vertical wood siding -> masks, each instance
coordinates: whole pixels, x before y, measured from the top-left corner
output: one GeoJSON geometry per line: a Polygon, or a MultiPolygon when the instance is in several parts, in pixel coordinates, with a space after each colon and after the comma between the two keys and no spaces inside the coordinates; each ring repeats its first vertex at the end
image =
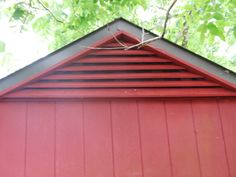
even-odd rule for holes
{"type": "Polygon", "coordinates": [[[194,134],[194,131],[192,119],[190,103],[186,101],[180,101],[182,102],[174,101],[165,101],[165,107],[167,123],[169,140],[170,144],[169,143],[170,149],[170,154],[172,162],[172,165],[174,176],[179,177],[185,177],[189,176],[194,177],[200,177],[200,172],[198,162],[197,152],[194,134]]]}
{"type": "Polygon", "coordinates": [[[56,143],[55,141],[56,146],[55,151],[56,151],[55,156],[56,169],[55,176],[58,177],[75,177],[73,176],[83,177],[85,173],[84,172],[84,157],[83,122],[83,108],[82,103],[78,102],[61,102],[55,103],[56,121],[55,131],[56,133],[56,143]]]}
{"type": "Polygon", "coordinates": [[[26,164],[25,165],[26,158],[25,153],[26,155],[26,118],[27,108],[25,103],[0,103],[0,177],[24,177],[26,164]]]}
{"type": "MultiPolygon", "coordinates": [[[[195,69],[187,63],[181,62],[177,59],[167,55],[161,51],[155,50],[147,46],[138,49],[136,48],[125,50],[91,50],[85,55],[76,57],[69,62],[48,71],[39,77],[32,80],[14,91],[4,95],[4,98],[91,98],[110,98],[131,97],[135,98],[140,97],[200,97],[231,96],[236,96],[236,92],[226,85],[217,79],[212,78],[209,74],[205,74],[197,69],[195,69]]],[[[137,43],[136,39],[133,39],[125,35],[120,35],[118,39],[123,43],[129,45],[137,43]]],[[[100,47],[120,47],[120,43],[114,40],[108,41],[100,47]]]]}
{"type": "Polygon", "coordinates": [[[0,102],[0,177],[108,177],[214,177],[236,177],[236,143],[235,139],[236,131],[236,99],[172,101],[138,100],[127,99],[125,100],[91,101],[87,100],[78,102],[0,102]]]}

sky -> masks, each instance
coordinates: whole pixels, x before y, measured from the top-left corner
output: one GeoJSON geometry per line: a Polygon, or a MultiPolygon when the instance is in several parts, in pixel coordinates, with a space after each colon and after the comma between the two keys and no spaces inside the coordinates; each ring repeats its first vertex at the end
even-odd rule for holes
{"type": "MultiPolygon", "coordinates": [[[[11,23],[9,23],[9,19],[6,17],[0,17],[0,41],[4,41],[6,45],[6,50],[4,54],[9,53],[11,60],[4,60],[4,56],[3,53],[0,53],[0,79],[19,69],[35,61],[48,54],[49,54],[48,45],[49,42],[42,38],[39,34],[35,33],[32,29],[30,30],[20,32],[20,28],[13,28],[11,23]]],[[[138,11],[139,17],[143,21],[148,21],[152,18],[155,13],[152,12],[153,8],[150,8],[145,11],[141,8],[136,11],[138,11]]],[[[55,0],[59,3],[63,3],[63,0],[55,0]]],[[[11,5],[13,1],[17,2],[19,0],[14,0],[8,3],[11,5]]],[[[7,7],[7,3],[3,5],[7,7]]],[[[165,13],[162,10],[161,13],[165,13]]],[[[154,1],[156,0],[151,0],[154,1]]]]}
{"type": "MultiPolygon", "coordinates": [[[[4,55],[0,52],[0,79],[15,71],[35,61],[40,58],[41,58],[49,53],[48,47],[49,41],[44,38],[40,37],[40,35],[36,33],[31,29],[21,32],[19,28],[13,28],[11,23],[9,23],[9,19],[6,17],[1,17],[0,22],[0,41],[4,41],[6,45],[6,50],[4,55]],[[4,59],[5,54],[10,55],[8,60],[4,59]]],[[[219,55],[223,55],[230,58],[235,52],[236,44],[228,48],[228,44],[222,42],[220,49],[218,52],[219,55]]],[[[139,18],[143,20],[141,21],[146,21],[150,20],[155,13],[151,11],[155,9],[150,8],[145,12],[142,8],[138,9],[139,18]]],[[[56,0],[59,1],[61,0],[56,0]]]]}
{"type": "Polygon", "coordinates": [[[9,53],[10,56],[11,54],[10,60],[4,60],[4,56],[3,53],[0,53],[0,62],[2,62],[0,65],[0,78],[1,78],[18,69],[23,67],[44,56],[48,54],[48,50],[47,41],[43,39],[37,34],[32,31],[23,32],[21,33],[14,28],[11,27],[10,24],[7,19],[1,19],[0,22],[0,40],[5,42],[6,46],[5,53],[9,53]]]}

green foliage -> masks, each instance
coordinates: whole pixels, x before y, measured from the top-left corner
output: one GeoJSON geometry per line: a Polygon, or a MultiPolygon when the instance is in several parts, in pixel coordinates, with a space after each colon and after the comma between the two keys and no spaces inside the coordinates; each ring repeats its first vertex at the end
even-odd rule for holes
{"type": "Polygon", "coordinates": [[[5,43],[4,42],[0,40],[0,53],[5,51],[5,43]]]}
{"type": "Polygon", "coordinates": [[[171,18],[169,24],[168,29],[169,27],[168,34],[165,36],[172,41],[176,42],[181,45],[183,41],[187,36],[187,48],[205,57],[230,69],[236,71],[235,61],[235,57],[236,53],[232,54],[232,50],[231,45],[233,46],[236,40],[235,36],[236,22],[236,0],[188,0],[184,5],[181,3],[175,7],[174,11],[171,16],[175,16],[175,18],[171,18]],[[227,48],[231,53],[222,50],[227,44],[227,48]],[[184,30],[187,26],[187,32],[184,30]]]}
{"type": "Polygon", "coordinates": [[[26,12],[22,7],[17,5],[13,14],[12,13],[12,17],[14,20],[18,20],[22,18],[23,18],[26,12]]]}
{"type": "MultiPolygon", "coordinates": [[[[55,50],[92,31],[100,27],[118,17],[123,17],[156,33],[161,34],[163,30],[163,26],[166,10],[170,4],[170,0],[81,0],[20,0],[16,2],[13,1],[0,12],[0,18],[3,14],[8,16],[13,26],[21,26],[21,31],[32,29],[46,39],[47,39],[50,51],[55,50]],[[140,16],[150,16],[149,21],[139,17],[140,16]]],[[[170,40],[212,60],[236,71],[235,62],[236,64],[236,53],[230,55],[226,52],[219,54],[219,52],[223,46],[227,45],[229,50],[235,44],[236,38],[236,0],[179,0],[172,10],[168,22],[167,31],[165,37],[170,40]]],[[[1,41],[0,43],[0,51],[4,51],[5,46],[1,48],[1,41]]]]}
{"type": "Polygon", "coordinates": [[[137,5],[144,7],[143,8],[147,7],[147,0],[134,0],[130,1],[124,0],[114,0],[110,1],[100,0],[66,0],[61,3],[53,1],[39,1],[42,3],[40,4],[36,1],[31,1],[31,6],[29,6],[29,11],[31,11],[30,8],[38,9],[42,9],[43,5],[50,10],[44,9],[44,14],[39,16],[35,14],[35,18],[26,25],[31,25],[34,30],[39,33],[46,38],[51,40],[50,46],[50,50],[54,50],[61,47],[82,36],[113,20],[113,19],[122,16],[132,20],[132,14],[134,14],[137,5]]]}
{"type": "Polygon", "coordinates": [[[234,26],[233,28],[233,32],[235,39],[236,37],[236,26],[234,26]]]}
{"type": "Polygon", "coordinates": [[[220,29],[212,22],[211,22],[206,25],[206,26],[208,30],[211,35],[220,37],[222,40],[225,40],[224,32],[220,29]]]}

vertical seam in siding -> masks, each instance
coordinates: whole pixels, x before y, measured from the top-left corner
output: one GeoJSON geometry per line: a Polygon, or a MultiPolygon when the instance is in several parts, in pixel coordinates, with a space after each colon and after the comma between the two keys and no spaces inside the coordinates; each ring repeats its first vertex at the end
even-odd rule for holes
{"type": "Polygon", "coordinates": [[[144,177],[144,169],[143,154],[142,142],[141,133],[141,128],[140,119],[139,104],[137,100],[136,101],[136,106],[137,116],[138,130],[139,141],[140,151],[141,168],[142,172],[142,176],[144,177]]]}
{"type": "Polygon", "coordinates": [[[83,142],[82,140],[83,144],[83,165],[84,163],[83,167],[84,173],[84,177],[86,177],[86,159],[85,144],[85,120],[84,116],[85,118],[84,113],[84,101],[81,102],[82,106],[82,136],[83,142]]]}
{"type": "Polygon", "coordinates": [[[110,121],[111,135],[111,146],[112,150],[111,148],[112,152],[112,161],[113,173],[113,177],[115,177],[116,176],[115,171],[115,159],[114,155],[115,157],[114,152],[114,142],[113,131],[113,127],[112,112],[112,108],[111,101],[109,101],[110,111],[110,121]]]}
{"type": "Polygon", "coordinates": [[[25,141],[24,156],[24,177],[26,177],[26,171],[27,157],[27,147],[28,141],[27,143],[28,131],[28,104],[26,101],[26,108],[25,112],[26,110],[25,117],[25,141]]]}
{"type": "Polygon", "coordinates": [[[57,153],[57,139],[56,141],[57,135],[57,119],[56,121],[57,113],[57,105],[55,101],[54,104],[54,177],[58,176],[57,175],[56,173],[57,169],[57,155],[56,157],[57,153]]]}
{"type": "Polygon", "coordinates": [[[219,103],[219,100],[216,100],[218,111],[218,113],[220,121],[221,131],[223,140],[224,148],[225,155],[227,166],[228,173],[229,177],[231,177],[231,171],[229,162],[228,157],[227,149],[225,141],[224,129],[223,126],[222,115],[219,103]]]}
{"type": "Polygon", "coordinates": [[[199,169],[200,175],[201,177],[203,176],[202,173],[202,168],[200,155],[199,148],[199,144],[197,134],[196,125],[195,118],[193,110],[193,108],[192,99],[190,102],[191,110],[191,114],[193,125],[194,132],[194,136],[196,147],[197,154],[198,160],[199,169]]]}
{"type": "Polygon", "coordinates": [[[170,164],[171,176],[174,177],[173,168],[172,155],[171,154],[170,141],[169,130],[168,126],[167,115],[166,103],[167,102],[163,101],[164,110],[165,114],[165,120],[166,126],[167,140],[168,146],[169,158],[170,164]]]}

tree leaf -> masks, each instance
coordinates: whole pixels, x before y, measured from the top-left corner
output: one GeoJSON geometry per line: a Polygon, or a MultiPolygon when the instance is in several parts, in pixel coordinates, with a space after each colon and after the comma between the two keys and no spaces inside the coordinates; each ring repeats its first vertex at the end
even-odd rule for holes
{"type": "Polygon", "coordinates": [[[224,18],[220,13],[216,12],[215,14],[214,12],[213,18],[215,18],[217,20],[224,20],[224,18]]]}
{"type": "Polygon", "coordinates": [[[47,16],[42,16],[44,17],[41,17],[37,19],[34,19],[36,20],[32,23],[32,27],[34,31],[39,32],[44,30],[41,29],[45,29],[43,28],[47,25],[48,21],[47,16]]]}
{"type": "Polygon", "coordinates": [[[222,31],[218,28],[217,27],[214,23],[210,22],[212,23],[208,23],[207,26],[208,29],[211,34],[219,37],[224,41],[225,39],[225,35],[224,37],[223,31],[222,31]]]}
{"type": "Polygon", "coordinates": [[[204,42],[205,38],[205,33],[200,33],[200,41],[203,42],[204,42]]]}
{"type": "Polygon", "coordinates": [[[234,26],[233,31],[234,36],[236,39],[236,26],[234,26]]]}
{"type": "Polygon", "coordinates": [[[207,25],[206,24],[202,24],[198,27],[197,31],[202,32],[200,33],[205,33],[207,30],[207,25]]]}
{"type": "Polygon", "coordinates": [[[236,0],[231,0],[230,3],[234,5],[235,7],[236,5],[236,0]]]}
{"type": "Polygon", "coordinates": [[[13,19],[18,20],[20,19],[25,15],[26,11],[19,6],[16,6],[15,10],[12,16],[13,19]]]}
{"type": "Polygon", "coordinates": [[[5,48],[6,46],[4,42],[0,40],[0,53],[5,51],[5,48]]]}

